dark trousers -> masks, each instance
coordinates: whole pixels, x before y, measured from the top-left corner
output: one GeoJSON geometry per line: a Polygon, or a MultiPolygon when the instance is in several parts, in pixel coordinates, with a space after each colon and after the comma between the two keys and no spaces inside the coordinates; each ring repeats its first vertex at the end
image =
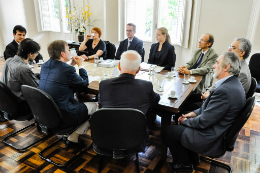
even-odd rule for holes
{"type": "Polygon", "coordinates": [[[162,129],[162,137],[170,151],[172,155],[173,160],[173,164],[183,164],[188,165],[197,161],[198,161],[198,154],[182,146],[181,142],[181,138],[184,131],[187,127],[180,125],[169,125],[162,129]]]}
{"type": "Polygon", "coordinates": [[[184,105],[180,110],[180,112],[176,113],[174,117],[174,119],[176,123],[178,122],[178,118],[183,114],[186,114],[200,108],[202,106],[203,102],[203,100],[201,98],[201,93],[192,93],[190,97],[188,99],[184,105]]]}

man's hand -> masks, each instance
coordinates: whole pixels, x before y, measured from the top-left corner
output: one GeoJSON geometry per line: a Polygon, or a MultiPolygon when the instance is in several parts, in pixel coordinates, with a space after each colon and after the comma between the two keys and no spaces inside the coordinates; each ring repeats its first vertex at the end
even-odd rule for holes
{"type": "Polygon", "coordinates": [[[191,118],[196,117],[196,114],[194,112],[191,112],[189,113],[182,116],[186,118],[191,118]]]}
{"type": "Polygon", "coordinates": [[[178,123],[179,125],[183,123],[182,122],[186,120],[187,119],[183,113],[182,116],[181,115],[178,119],[178,123]]]}
{"type": "Polygon", "coordinates": [[[72,58],[72,60],[70,64],[71,66],[75,66],[76,64],[75,60],[72,58]]]}
{"type": "Polygon", "coordinates": [[[204,93],[201,93],[201,99],[204,100],[210,95],[210,92],[208,91],[204,93]]]}
{"type": "Polygon", "coordinates": [[[178,67],[177,71],[178,73],[182,73],[182,69],[186,66],[183,65],[179,67],[178,67]]]}
{"type": "Polygon", "coordinates": [[[180,69],[180,72],[183,74],[190,74],[190,69],[189,71],[185,65],[184,67],[180,69]]]}
{"type": "Polygon", "coordinates": [[[82,66],[83,64],[84,59],[80,56],[75,56],[77,57],[73,57],[71,58],[75,61],[78,66],[82,66]]]}

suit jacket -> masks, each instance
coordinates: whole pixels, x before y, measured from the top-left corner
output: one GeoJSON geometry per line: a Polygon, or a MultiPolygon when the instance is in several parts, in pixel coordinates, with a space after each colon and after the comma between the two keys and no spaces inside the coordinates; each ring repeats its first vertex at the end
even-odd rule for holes
{"type": "Polygon", "coordinates": [[[115,59],[120,60],[121,58],[121,54],[126,51],[129,50],[133,50],[137,51],[140,55],[141,57],[143,53],[143,41],[139,39],[136,37],[134,37],[130,45],[129,46],[128,48],[128,38],[120,42],[120,44],[117,51],[115,59]]]}
{"type": "Polygon", "coordinates": [[[209,48],[205,55],[204,55],[202,60],[199,66],[195,69],[194,69],[201,55],[202,51],[201,49],[197,49],[193,55],[192,58],[186,65],[187,68],[192,71],[192,74],[195,74],[203,76],[203,77],[200,83],[197,88],[197,93],[202,92],[203,89],[205,84],[206,76],[210,71],[215,63],[215,62],[218,57],[218,56],[214,50],[215,49],[209,48]]]}
{"type": "Polygon", "coordinates": [[[2,73],[1,80],[3,83],[7,85],[7,86],[15,96],[19,98],[18,100],[20,101],[24,100],[21,90],[21,86],[23,85],[27,85],[38,88],[38,85],[39,81],[35,74],[33,73],[31,69],[25,61],[20,57],[16,55],[12,58],[7,59],[4,65],[2,73]]]}
{"type": "Polygon", "coordinates": [[[80,124],[88,119],[88,110],[84,103],[80,103],[74,99],[74,91],[82,91],[86,90],[89,84],[88,80],[88,76],[86,70],[82,68],[79,71],[80,77],[76,72],[75,68],[61,61],[50,59],[42,65],[41,70],[40,76],[39,89],[40,89],[48,93],[53,99],[59,108],[61,112],[62,116],[62,123],[59,127],[67,127],[76,126],[80,124]]]}
{"type": "Polygon", "coordinates": [[[171,71],[171,67],[174,67],[175,65],[176,57],[175,50],[174,46],[169,43],[167,42],[169,41],[165,41],[162,46],[162,48],[160,52],[159,53],[159,59],[157,63],[156,62],[156,53],[158,49],[159,45],[159,42],[157,43],[152,44],[150,51],[148,62],[148,63],[152,64],[156,64],[156,65],[165,67],[164,70],[168,70],[171,71]]]}
{"type": "MultiPolygon", "coordinates": [[[[16,54],[17,56],[18,47],[18,43],[14,40],[6,46],[6,50],[4,52],[4,57],[6,61],[8,58],[11,58],[15,56],[16,54]]],[[[42,55],[39,53],[35,59],[36,63],[38,63],[40,59],[43,59],[42,55]]]]}
{"type": "Polygon", "coordinates": [[[249,67],[244,59],[240,61],[241,63],[241,68],[240,73],[238,77],[244,89],[245,93],[246,95],[249,90],[251,85],[251,74],[249,68],[249,67]]]}
{"type": "Polygon", "coordinates": [[[137,109],[141,111],[145,114],[146,114],[149,108],[155,105],[159,102],[160,98],[158,94],[153,91],[153,86],[151,82],[138,79],[135,79],[135,76],[130,74],[125,73],[123,74],[122,74],[117,78],[110,79],[101,81],[99,87],[99,96],[98,94],[99,99],[99,103],[101,107],[108,108],[132,108],[137,109]]]}
{"type": "Polygon", "coordinates": [[[210,156],[217,156],[224,152],[224,142],[223,138],[230,126],[235,122],[240,111],[242,109],[246,102],[243,88],[239,80],[236,76],[232,76],[224,81],[220,86],[213,91],[200,108],[194,111],[197,116],[193,118],[188,119],[183,122],[182,125],[187,126],[182,135],[181,141],[182,145],[189,149],[198,153],[203,154],[210,156]]]}

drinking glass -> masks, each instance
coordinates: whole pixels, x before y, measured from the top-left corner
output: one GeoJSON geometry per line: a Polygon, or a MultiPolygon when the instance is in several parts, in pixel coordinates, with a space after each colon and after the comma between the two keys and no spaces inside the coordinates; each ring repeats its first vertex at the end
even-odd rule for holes
{"type": "Polygon", "coordinates": [[[151,67],[150,66],[148,75],[153,75],[153,68],[151,67]]]}
{"type": "Polygon", "coordinates": [[[73,48],[69,51],[71,52],[70,56],[71,58],[77,56],[76,50],[73,48]]]}
{"type": "Polygon", "coordinates": [[[100,57],[96,56],[94,58],[94,63],[98,63],[99,62],[99,58],[100,57]]]}
{"type": "Polygon", "coordinates": [[[189,74],[184,74],[184,78],[183,83],[188,84],[189,83],[188,79],[189,81],[189,74]]]}
{"type": "Polygon", "coordinates": [[[163,92],[164,90],[164,80],[160,79],[158,79],[158,91],[163,92]]]}
{"type": "Polygon", "coordinates": [[[176,76],[175,70],[176,72],[176,67],[171,67],[171,70],[172,76],[176,76]]]}

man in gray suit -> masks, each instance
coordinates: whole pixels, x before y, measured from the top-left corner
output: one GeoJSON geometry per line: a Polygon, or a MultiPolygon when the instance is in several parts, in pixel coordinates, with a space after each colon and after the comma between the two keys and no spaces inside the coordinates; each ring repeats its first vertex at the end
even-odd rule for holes
{"type": "Polygon", "coordinates": [[[214,42],[214,38],[213,35],[209,34],[205,34],[200,37],[199,42],[199,49],[195,50],[195,53],[193,54],[192,59],[188,62],[187,62],[186,66],[182,65],[184,66],[179,67],[178,72],[184,74],[195,74],[203,76],[202,80],[198,86],[197,88],[197,92],[199,93],[204,92],[206,88],[210,86],[212,82],[210,79],[208,83],[204,83],[206,82],[206,76],[210,71],[218,56],[215,51],[211,48],[214,42]]]}
{"type": "Polygon", "coordinates": [[[239,74],[241,67],[238,55],[233,52],[226,52],[219,57],[213,67],[214,69],[214,78],[219,79],[215,84],[215,90],[211,92],[210,96],[206,99],[201,108],[187,114],[181,116],[178,120],[178,125],[168,126],[162,130],[162,135],[173,157],[173,162],[168,164],[169,168],[178,171],[193,171],[193,165],[198,164],[199,162],[198,153],[213,156],[223,152],[223,135],[236,120],[240,110],[244,106],[246,102],[243,88],[237,76],[239,74]]]}

